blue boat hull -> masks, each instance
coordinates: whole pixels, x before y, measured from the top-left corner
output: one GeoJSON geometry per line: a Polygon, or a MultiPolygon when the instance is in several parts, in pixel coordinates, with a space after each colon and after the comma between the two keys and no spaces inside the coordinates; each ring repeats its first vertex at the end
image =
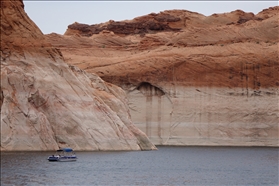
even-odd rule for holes
{"type": "Polygon", "coordinates": [[[76,161],[77,159],[77,157],[75,156],[49,156],[48,159],[50,161],[59,161],[63,162],[72,161],[76,161]]]}

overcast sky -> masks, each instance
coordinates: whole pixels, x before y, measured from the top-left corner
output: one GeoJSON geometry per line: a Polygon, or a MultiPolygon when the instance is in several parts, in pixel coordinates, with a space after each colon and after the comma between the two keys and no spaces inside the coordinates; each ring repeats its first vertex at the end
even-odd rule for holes
{"type": "Polygon", "coordinates": [[[34,21],[44,34],[48,34],[54,32],[60,34],[64,34],[67,28],[67,26],[75,22],[83,23],[91,25],[106,22],[110,20],[118,21],[125,20],[129,20],[139,16],[146,15],[150,13],[158,13],[165,10],[182,9],[199,13],[208,16],[214,13],[221,13],[230,12],[238,9],[256,14],[266,8],[278,6],[278,1],[44,1],[24,0],[25,10],[29,17],[34,21]]]}

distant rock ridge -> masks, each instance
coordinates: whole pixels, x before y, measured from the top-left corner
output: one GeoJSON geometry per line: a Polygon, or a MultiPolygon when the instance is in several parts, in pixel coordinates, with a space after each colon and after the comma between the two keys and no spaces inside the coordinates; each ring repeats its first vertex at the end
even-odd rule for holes
{"type": "Polygon", "coordinates": [[[184,10],[168,10],[157,14],[153,13],[130,20],[120,21],[116,23],[112,21],[95,25],[83,25],[84,30],[75,28],[80,24],[76,23],[68,28],[64,35],[54,34],[45,35],[47,39],[54,46],[60,49],[67,63],[78,67],[89,73],[96,73],[104,80],[123,88],[128,95],[130,113],[133,121],[137,127],[144,131],[152,142],[157,145],[180,145],[271,146],[279,147],[278,138],[279,108],[278,104],[279,98],[279,72],[278,43],[279,39],[278,28],[278,5],[264,10],[255,15],[241,10],[207,16],[197,13],[184,10]],[[148,23],[168,26],[163,29],[151,29],[148,23]],[[140,25],[142,30],[134,29],[128,25],[140,25]]]}
{"type": "Polygon", "coordinates": [[[59,49],[53,47],[35,24],[30,19],[24,11],[24,5],[22,0],[1,1],[1,76],[0,99],[1,125],[1,151],[43,151],[56,150],[62,147],[70,147],[76,150],[152,150],[157,148],[150,141],[147,136],[132,123],[127,103],[127,95],[121,88],[103,81],[100,77],[95,74],[86,72],[75,66],[66,64],[63,56],[59,49]]]}
{"type": "Polygon", "coordinates": [[[89,25],[85,24],[81,24],[76,22],[68,26],[68,30],[66,31],[65,35],[71,35],[71,33],[77,33],[81,35],[82,36],[86,36],[90,37],[94,34],[98,34],[103,31],[106,30],[114,32],[116,34],[124,35],[135,34],[142,34],[142,35],[146,33],[162,31],[179,31],[180,29],[175,28],[171,28],[168,24],[171,22],[178,22],[182,20],[178,17],[173,16],[168,14],[162,14],[164,13],[157,14],[153,13],[146,16],[142,17],[133,21],[115,21],[111,20],[108,22],[104,24],[89,25]]]}
{"type": "MultiPolygon", "coordinates": [[[[151,13],[147,15],[138,17],[132,20],[124,21],[115,21],[111,20],[105,23],[89,25],[76,22],[70,25],[64,35],[69,35],[78,34],[82,36],[90,37],[94,34],[98,34],[103,31],[106,30],[114,32],[115,34],[124,35],[131,35],[138,34],[142,35],[149,33],[153,33],[165,31],[179,31],[184,28],[195,24],[202,20],[212,19],[216,18],[221,17],[219,23],[228,25],[233,24],[242,24],[248,21],[252,20],[261,21],[267,18],[266,16],[256,15],[252,13],[247,13],[241,10],[232,11],[232,12],[224,14],[214,14],[207,17],[197,13],[184,10],[169,10],[158,13],[151,13]],[[229,18],[235,17],[232,19],[226,19],[226,15],[229,18]]],[[[270,9],[278,10],[278,6],[270,9]]],[[[262,11],[264,12],[262,13],[270,11],[267,9],[262,11]]]]}

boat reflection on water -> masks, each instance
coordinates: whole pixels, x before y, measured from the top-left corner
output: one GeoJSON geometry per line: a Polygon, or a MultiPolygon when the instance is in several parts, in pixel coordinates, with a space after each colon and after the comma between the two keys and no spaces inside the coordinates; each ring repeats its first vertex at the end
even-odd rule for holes
{"type": "Polygon", "coordinates": [[[77,159],[77,158],[74,152],[73,153],[73,149],[69,148],[62,148],[58,150],[57,150],[55,154],[56,155],[49,156],[48,159],[50,161],[64,161],[62,162],[71,161],[76,161],[77,159]]]}

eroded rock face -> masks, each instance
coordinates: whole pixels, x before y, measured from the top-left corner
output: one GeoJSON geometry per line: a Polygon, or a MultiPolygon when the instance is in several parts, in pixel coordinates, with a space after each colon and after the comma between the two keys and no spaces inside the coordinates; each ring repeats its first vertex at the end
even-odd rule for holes
{"type": "Polygon", "coordinates": [[[1,84],[0,95],[1,117],[1,151],[34,150],[55,150],[61,147],[71,147],[77,150],[151,150],[156,148],[149,140],[145,134],[133,125],[130,116],[125,92],[119,87],[105,82],[99,77],[93,73],[89,74],[79,68],[66,64],[61,53],[58,49],[54,48],[46,41],[44,36],[39,29],[29,18],[24,11],[23,1],[1,1],[1,84]]]}
{"type": "MultiPolygon", "coordinates": [[[[130,112],[135,125],[145,132],[154,144],[175,145],[202,145],[255,146],[278,146],[278,125],[279,121],[278,96],[279,78],[278,39],[278,7],[272,7],[262,11],[256,15],[238,10],[228,13],[205,16],[193,12],[176,10],[163,12],[159,14],[151,14],[126,21],[118,25],[124,25],[128,22],[138,22],[150,20],[156,20],[162,23],[167,23],[170,28],[177,28],[180,32],[159,30],[147,33],[143,36],[132,31],[128,35],[119,34],[113,30],[105,31],[86,36],[87,32],[78,31],[78,35],[74,35],[75,31],[68,29],[65,35],[51,34],[46,37],[52,44],[61,49],[67,63],[78,66],[88,72],[98,74],[106,81],[122,87],[128,94],[130,112]],[[162,15],[171,15],[171,21],[162,15]]],[[[102,25],[110,25],[109,22],[102,25]]]]}
{"type": "Polygon", "coordinates": [[[65,35],[69,35],[78,34],[82,36],[86,36],[89,37],[93,35],[94,34],[98,34],[103,31],[105,30],[112,31],[116,34],[124,35],[135,34],[140,34],[145,35],[143,34],[148,33],[154,31],[177,31],[180,29],[173,28],[169,26],[169,23],[174,22],[179,22],[181,21],[180,17],[169,15],[171,14],[163,13],[157,14],[153,13],[135,20],[126,22],[120,21],[114,22],[116,21],[111,20],[108,22],[104,24],[89,25],[85,24],[78,23],[76,22],[68,26],[68,28],[66,32],[65,31],[65,35]]]}

